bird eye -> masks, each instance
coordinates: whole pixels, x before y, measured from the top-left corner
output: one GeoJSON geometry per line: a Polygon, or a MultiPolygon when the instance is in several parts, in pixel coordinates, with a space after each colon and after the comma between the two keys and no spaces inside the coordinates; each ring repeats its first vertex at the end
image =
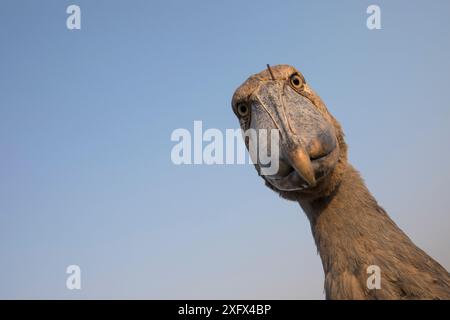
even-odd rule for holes
{"type": "Polygon", "coordinates": [[[248,116],[249,112],[249,109],[247,105],[243,103],[241,103],[237,105],[237,111],[239,115],[239,116],[244,117],[248,116]]]}
{"type": "Polygon", "coordinates": [[[291,86],[295,89],[301,89],[303,86],[304,82],[303,78],[299,75],[297,74],[295,74],[290,77],[290,82],[291,86]]]}

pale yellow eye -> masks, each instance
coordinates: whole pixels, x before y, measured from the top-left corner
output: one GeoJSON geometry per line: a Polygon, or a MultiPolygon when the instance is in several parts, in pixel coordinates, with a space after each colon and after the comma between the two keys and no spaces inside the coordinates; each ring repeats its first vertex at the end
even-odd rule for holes
{"type": "Polygon", "coordinates": [[[237,105],[237,114],[238,112],[239,116],[244,117],[248,116],[249,112],[249,107],[245,104],[243,103],[241,103],[237,105]]]}
{"type": "Polygon", "coordinates": [[[295,89],[301,89],[303,87],[304,81],[298,74],[295,74],[291,76],[290,81],[291,86],[295,89]]]}

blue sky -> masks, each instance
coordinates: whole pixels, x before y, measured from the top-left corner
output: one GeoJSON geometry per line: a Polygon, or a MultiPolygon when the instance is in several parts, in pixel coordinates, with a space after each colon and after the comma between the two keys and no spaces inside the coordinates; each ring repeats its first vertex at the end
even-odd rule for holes
{"type": "Polygon", "coordinates": [[[284,201],[265,187],[252,166],[174,166],[170,160],[170,133],[177,128],[193,129],[193,120],[202,120],[204,128],[235,128],[239,127],[230,106],[231,94],[249,75],[263,70],[266,64],[290,64],[299,68],[345,129],[352,164],[360,170],[372,192],[397,223],[421,247],[449,269],[450,257],[448,250],[450,221],[448,204],[450,107],[449,103],[450,9],[449,1],[380,1],[382,30],[369,31],[366,26],[366,8],[372,1],[112,1],[10,1],[1,1],[0,20],[0,298],[323,298],[323,274],[306,217],[296,203],[284,201]],[[72,263],[82,267],[82,291],[67,291],[65,268],[72,263]],[[70,31],[66,28],[66,7],[72,3],[81,6],[82,30],[70,31]]]}

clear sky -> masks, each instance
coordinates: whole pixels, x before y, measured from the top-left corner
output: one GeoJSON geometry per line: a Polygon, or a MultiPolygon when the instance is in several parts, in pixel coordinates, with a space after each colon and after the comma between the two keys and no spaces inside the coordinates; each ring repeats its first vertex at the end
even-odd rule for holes
{"type": "Polygon", "coordinates": [[[268,64],[292,64],[300,70],[344,127],[353,165],[360,170],[372,192],[401,228],[422,248],[450,270],[450,223],[448,195],[450,176],[450,89],[450,1],[442,1],[162,1],[41,1],[5,0],[0,5],[0,298],[314,298],[323,299],[323,273],[306,218],[297,203],[285,201],[266,188],[251,165],[205,166],[174,166],[170,159],[170,133],[177,128],[192,129],[194,120],[202,120],[204,128],[238,128],[238,124],[229,104],[235,88],[251,74],[261,71],[268,64]],[[366,26],[366,8],[374,2],[381,7],[382,30],[369,31],[366,26]],[[82,290],[66,290],[66,266],[78,264],[82,271],[82,290]],[[66,29],[66,7],[72,3],[81,6],[81,30],[66,29]]]}

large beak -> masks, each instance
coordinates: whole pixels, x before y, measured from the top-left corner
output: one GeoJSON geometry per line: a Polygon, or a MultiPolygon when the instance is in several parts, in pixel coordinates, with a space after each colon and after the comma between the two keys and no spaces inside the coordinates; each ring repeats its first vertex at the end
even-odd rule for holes
{"type": "Polygon", "coordinates": [[[316,186],[316,181],[314,171],[309,155],[303,147],[298,147],[288,154],[289,159],[292,166],[299,175],[307,182],[309,187],[313,187],[316,186]]]}

